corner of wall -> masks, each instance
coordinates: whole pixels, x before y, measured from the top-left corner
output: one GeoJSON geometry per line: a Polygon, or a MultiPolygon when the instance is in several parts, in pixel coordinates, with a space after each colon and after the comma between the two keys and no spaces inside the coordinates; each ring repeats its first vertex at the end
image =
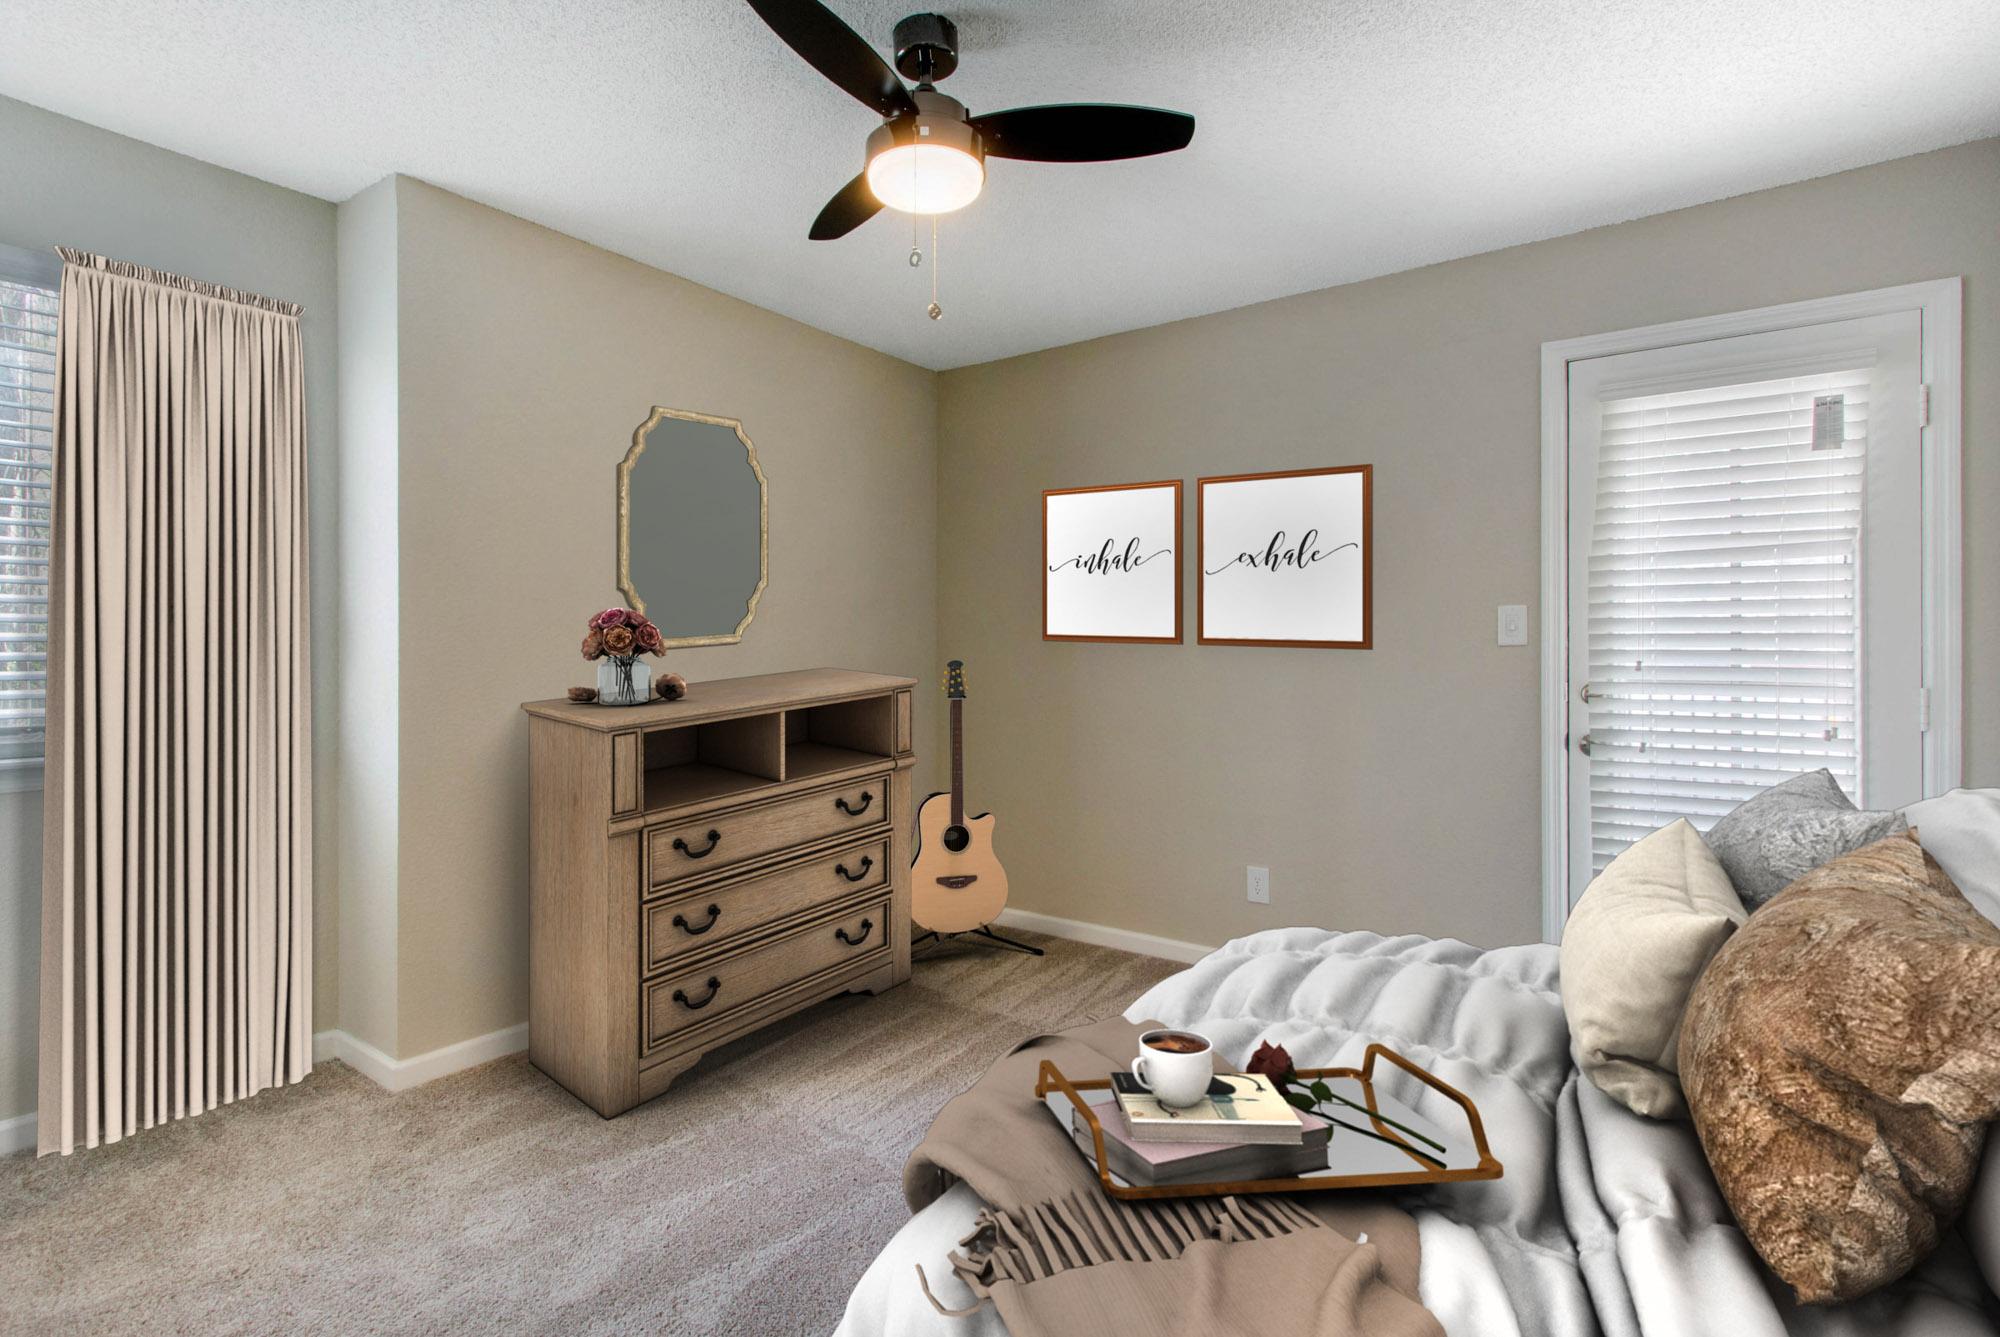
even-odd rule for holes
{"type": "Polygon", "coordinates": [[[338,206],[337,220],[339,331],[339,705],[340,1029],[383,1053],[397,1053],[399,752],[399,403],[397,178],[392,175],[338,206]]]}

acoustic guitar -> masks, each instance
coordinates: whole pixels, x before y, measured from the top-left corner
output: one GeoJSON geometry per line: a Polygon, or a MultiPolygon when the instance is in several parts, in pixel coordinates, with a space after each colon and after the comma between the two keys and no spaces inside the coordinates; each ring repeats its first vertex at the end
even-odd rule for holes
{"type": "Polygon", "coordinates": [[[918,926],[939,937],[973,931],[998,938],[985,928],[1005,907],[1008,891],[1007,878],[992,848],[992,833],[996,818],[987,813],[968,818],[964,812],[962,711],[966,693],[962,661],[954,660],[948,664],[943,687],[950,701],[952,773],[950,793],[935,793],[926,798],[918,811],[918,843],[912,873],[912,917],[918,926]]]}

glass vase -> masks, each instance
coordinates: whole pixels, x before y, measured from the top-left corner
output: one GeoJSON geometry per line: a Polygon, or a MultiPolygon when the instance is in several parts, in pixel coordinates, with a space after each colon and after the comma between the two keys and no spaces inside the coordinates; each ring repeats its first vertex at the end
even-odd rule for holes
{"type": "Polygon", "coordinates": [[[598,661],[597,674],[598,704],[628,706],[644,704],[650,699],[652,687],[650,666],[635,655],[622,656],[606,656],[598,661]]]}

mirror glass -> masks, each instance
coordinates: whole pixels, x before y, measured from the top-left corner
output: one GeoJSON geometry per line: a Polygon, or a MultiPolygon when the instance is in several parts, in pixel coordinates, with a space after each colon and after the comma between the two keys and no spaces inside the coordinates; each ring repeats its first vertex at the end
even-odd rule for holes
{"type": "Polygon", "coordinates": [[[765,585],[768,559],[767,485],[753,447],[737,421],[657,407],[638,430],[619,472],[619,586],[628,604],[655,622],[670,647],[739,642],[765,585]]]}

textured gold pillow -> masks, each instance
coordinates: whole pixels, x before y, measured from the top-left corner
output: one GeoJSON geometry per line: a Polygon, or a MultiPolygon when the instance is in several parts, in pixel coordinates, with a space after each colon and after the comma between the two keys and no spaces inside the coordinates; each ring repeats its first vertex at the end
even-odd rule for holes
{"type": "Polygon", "coordinates": [[[1987,1122],[2000,1110],[2000,930],[1976,912],[1908,829],[1808,872],[1751,916],[1716,955],[1690,996],[1680,1040],[1679,1074],[1698,1134],[1720,1187],[1751,1243],[1804,1304],[1851,1300],[1903,1275],[1929,1252],[1963,1206],[1975,1175],[1987,1122]]]}

